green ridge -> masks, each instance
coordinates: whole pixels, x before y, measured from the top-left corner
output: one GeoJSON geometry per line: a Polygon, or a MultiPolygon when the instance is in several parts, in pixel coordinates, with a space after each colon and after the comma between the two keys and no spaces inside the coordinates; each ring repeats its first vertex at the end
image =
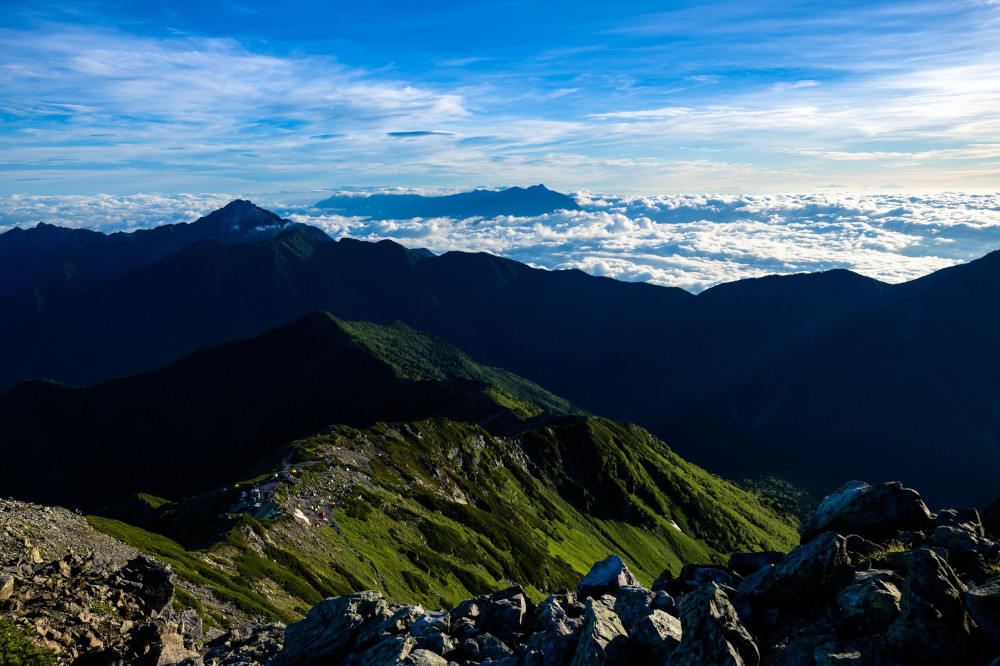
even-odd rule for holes
{"type": "MultiPolygon", "coordinates": [[[[550,591],[574,587],[590,566],[610,553],[618,553],[647,587],[667,567],[676,573],[685,561],[723,561],[731,550],[790,549],[798,540],[792,521],[767,509],[757,496],[685,462],[641,428],[604,419],[572,416],[516,436],[496,437],[480,426],[441,418],[409,423],[381,424],[362,430],[339,425],[325,434],[296,442],[285,468],[297,470],[295,485],[282,485],[279,500],[288,512],[302,510],[310,525],[288,515],[265,521],[233,516],[224,531],[204,524],[215,510],[194,511],[200,503],[214,507],[221,501],[219,492],[160,508],[159,518],[150,522],[164,533],[190,534],[215,531],[220,535],[212,546],[191,551],[163,536],[105,518],[90,518],[92,525],[172,564],[185,588],[177,602],[197,609],[219,625],[251,618],[291,620],[321,598],[363,589],[379,589],[392,601],[418,602],[430,608],[449,607],[462,599],[517,583],[538,600],[550,591]],[[330,522],[313,525],[324,509],[330,522]],[[322,506],[312,512],[314,491],[322,506]]],[[[241,489],[229,488],[222,494],[231,500],[241,489]]]]}

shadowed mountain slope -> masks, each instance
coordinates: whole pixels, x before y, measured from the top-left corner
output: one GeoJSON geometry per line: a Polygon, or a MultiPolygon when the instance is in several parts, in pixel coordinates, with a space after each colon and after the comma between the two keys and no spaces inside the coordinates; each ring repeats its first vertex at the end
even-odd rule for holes
{"type": "Polygon", "coordinates": [[[45,310],[67,296],[81,292],[133,269],[152,263],[193,243],[208,241],[235,243],[267,239],[295,228],[320,241],[331,240],[322,230],[282,218],[245,200],[235,200],[226,206],[190,223],[167,224],[154,228],[108,234],[80,229],[68,229],[42,224],[30,229],[16,228],[0,235],[0,316],[9,321],[36,312],[45,310]]]}
{"type": "Polygon", "coordinates": [[[447,343],[397,323],[387,327],[360,322],[343,322],[325,313],[316,313],[250,340],[205,349],[160,370],[78,388],[41,380],[23,383],[0,398],[0,423],[4,424],[5,465],[0,473],[0,488],[19,497],[92,508],[140,491],[176,498],[223,483],[257,466],[291,440],[316,432],[330,424],[369,425],[380,420],[409,420],[437,416],[480,422],[500,431],[548,411],[568,414],[576,408],[535,385],[501,370],[480,366],[447,343]]]}

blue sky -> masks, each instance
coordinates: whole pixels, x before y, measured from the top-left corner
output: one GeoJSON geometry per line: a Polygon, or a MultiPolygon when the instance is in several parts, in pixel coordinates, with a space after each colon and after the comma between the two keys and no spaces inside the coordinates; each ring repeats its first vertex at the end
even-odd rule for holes
{"type": "Polygon", "coordinates": [[[623,194],[823,192],[997,192],[1000,173],[1000,4],[995,0],[932,2],[527,2],[250,2],[207,0],[196,2],[4,2],[0,10],[0,195],[39,195],[220,192],[240,194],[362,186],[470,186],[545,183],[555,189],[623,194]]]}

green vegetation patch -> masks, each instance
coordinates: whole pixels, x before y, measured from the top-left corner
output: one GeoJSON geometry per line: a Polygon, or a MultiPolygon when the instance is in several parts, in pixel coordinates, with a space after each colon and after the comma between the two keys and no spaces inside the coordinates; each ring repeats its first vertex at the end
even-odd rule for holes
{"type": "Polygon", "coordinates": [[[0,664],[7,666],[56,666],[59,662],[55,651],[37,646],[26,629],[9,618],[0,618],[0,664]]]}

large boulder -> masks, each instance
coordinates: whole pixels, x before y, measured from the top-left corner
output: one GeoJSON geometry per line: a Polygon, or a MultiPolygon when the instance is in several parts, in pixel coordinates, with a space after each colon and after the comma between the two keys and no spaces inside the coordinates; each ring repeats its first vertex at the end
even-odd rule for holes
{"type": "Polygon", "coordinates": [[[903,581],[893,571],[872,569],[856,571],[850,583],[839,591],[836,598],[839,615],[845,625],[858,634],[881,634],[899,616],[902,593],[900,589],[903,581]]]}
{"type": "Polygon", "coordinates": [[[577,649],[572,662],[572,666],[594,666],[607,663],[620,663],[625,657],[625,646],[628,636],[618,616],[605,604],[605,603],[589,598],[586,601],[585,621],[580,636],[577,649]]]}
{"type": "Polygon", "coordinates": [[[756,666],[760,660],[759,650],[752,637],[740,621],[726,594],[715,583],[709,583],[680,598],[679,604],[682,638],[670,662],[677,666],[702,666],[706,664],[734,666],[756,666]]]}
{"type": "Polygon", "coordinates": [[[807,543],[792,550],[781,563],[765,567],[748,577],[740,584],[739,593],[755,603],[770,607],[800,605],[805,597],[829,591],[836,587],[839,580],[849,570],[850,564],[845,537],[829,532],[818,536],[807,543]]]}
{"type": "Polygon", "coordinates": [[[285,631],[285,646],[272,663],[275,666],[305,666],[314,664],[337,663],[354,649],[356,639],[365,625],[381,622],[391,617],[389,606],[379,591],[365,591],[334,598],[325,599],[314,606],[303,620],[288,625],[285,631]]]}
{"type": "Polygon", "coordinates": [[[964,594],[964,599],[970,614],[978,626],[990,640],[994,643],[995,647],[1000,647],[1000,577],[996,577],[979,586],[970,586],[964,594]]]}
{"type": "Polygon", "coordinates": [[[873,486],[860,481],[852,481],[823,499],[815,513],[799,527],[801,543],[805,544],[825,532],[835,532],[845,535],[857,534],[867,539],[880,543],[896,537],[902,532],[913,531],[930,532],[936,523],[934,518],[916,491],[903,487],[899,482],[889,482],[873,486]]]}
{"type": "Polygon", "coordinates": [[[998,499],[981,512],[981,521],[985,535],[995,539],[1000,540],[1000,499],[998,499]]]}
{"type": "Polygon", "coordinates": [[[974,623],[963,605],[963,593],[967,590],[945,560],[936,552],[926,547],[914,551],[892,554],[886,558],[892,568],[904,572],[900,616],[889,627],[885,635],[885,646],[899,662],[909,664],[952,664],[969,663],[971,656],[968,639],[974,623]]]}
{"type": "Polygon", "coordinates": [[[655,598],[655,594],[640,586],[626,586],[618,589],[616,596],[613,609],[627,629],[651,612],[651,604],[655,598]]]}
{"type": "Polygon", "coordinates": [[[624,586],[639,586],[639,582],[618,555],[613,554],[593,565],[589,572],[579,583],[577,587],[577,595],[581,600],[587,597],[599,597],[605,594],[614,594],[617,589],[624,586]]]}
{"type": "Polygon", "coordinates": [[[525,626],[534,612],[534,606],[520,586],[514,586],[489,595],[482,595],[462,602],[451,611],[452,633],[460,637],[472,636],[477,633],[486,632],[507,641],[516,633],[523,633],[529,627],[525,626]]]}
{"type": "Polygon", "coordinates": [[[662,664],[667,663],[680,643],[682,636],[682,629],[680,620],[662,611],[654,610],[651,614],[647,615],[636,622],[629,630],[631,651],[638,663],[655,663],[662,664]]]}

